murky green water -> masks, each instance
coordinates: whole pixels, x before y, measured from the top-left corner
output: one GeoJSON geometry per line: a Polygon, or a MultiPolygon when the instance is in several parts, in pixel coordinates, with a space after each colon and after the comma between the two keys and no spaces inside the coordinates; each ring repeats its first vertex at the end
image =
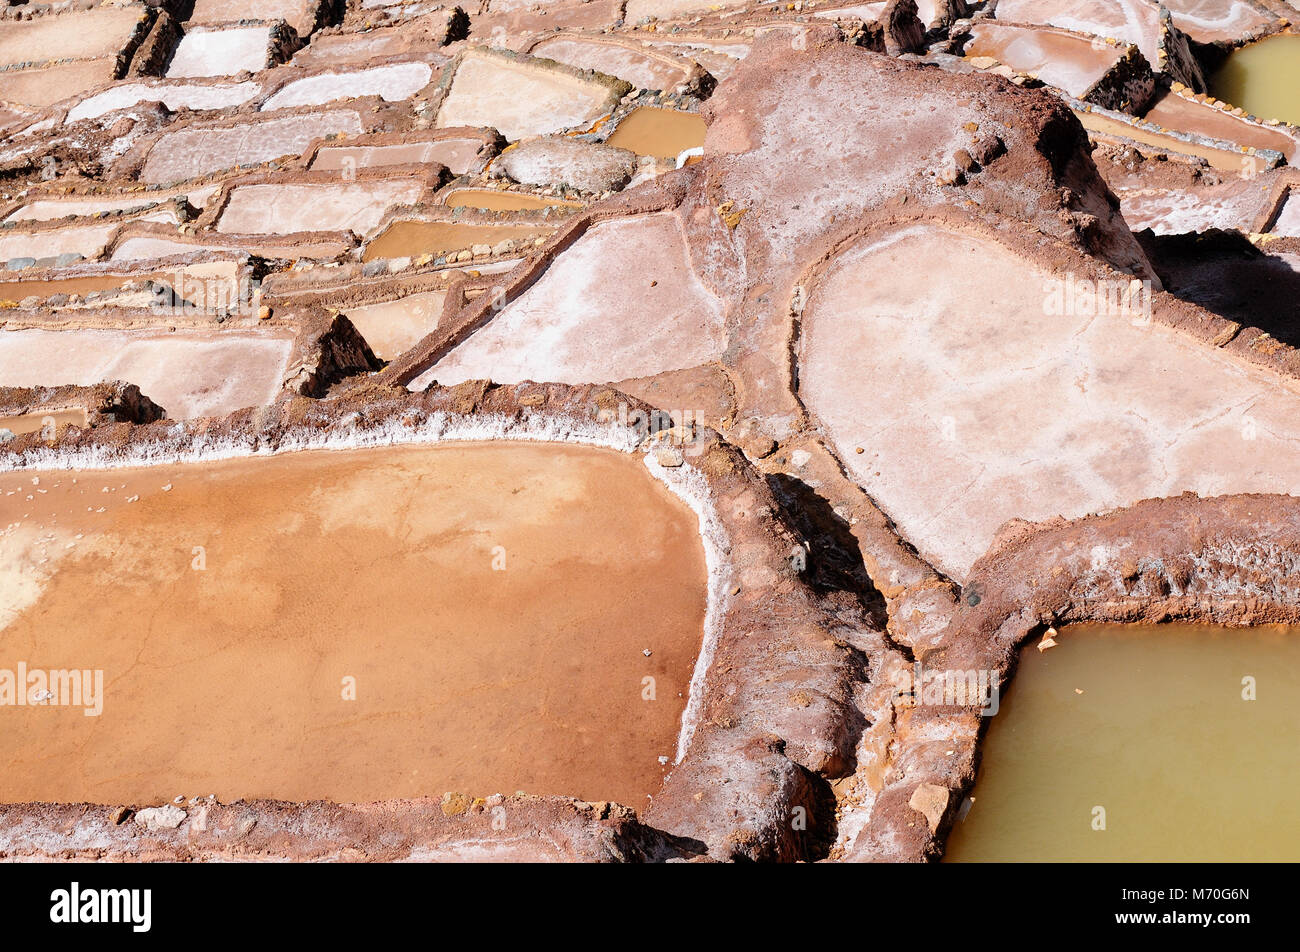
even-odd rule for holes
{"type": "Polygon", "coordinates": [[[1041,653],[1031,643],[989,729],[970,813],[955,824],[945,858],[957,861],[1290,861],[1300,860],[1300,813],[1295,800],[1300,784],[1300,630],[1270,626],[1241,631],[1171,624],[1167,626],[1075,626],[1060,632],[1058,646],[1041,653]]]}
{"type": "Polygon", "coordinates": [[[1210,90],[1215,97],[1233,104],[1262,119],[1281,119],[1300,125],[1300,35],[1283,34],[1246,46],[1230,55],[1225,64],[1210,80],[1210,90]]]}

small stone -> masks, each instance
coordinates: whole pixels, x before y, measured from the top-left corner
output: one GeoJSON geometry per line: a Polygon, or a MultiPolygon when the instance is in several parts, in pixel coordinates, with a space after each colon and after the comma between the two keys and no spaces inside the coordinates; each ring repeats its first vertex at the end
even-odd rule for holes
{"type": "Polygon", "coordinates": [[[444,794],[441,803],[441,809],[445,816],[461,815],[472,805],[472,799],[464,794],[449,792],[444,794]]]}
{"type": "Polygon", "coordinates": [[[258,320],[269,320],[272,316],[273,312],[271,307],[267,305],[263,305],[259,307],[258,316],[258,320]]]}
{"type": "Polygon", "coordinates": [[[187,817],[186,811],[177,806],[167,805],[162,807],[142,809],[135,814],[135,822],[150,831],[158,831],[168,829],[176,829],[187,817]]]}
{"type": "Polygon", "coordinates": [[[118,806],[111,811],[109,816],[110,822],[114,825],[120,825],[130,817],[131,813],[130,809],[124,806],[118,806]]]}
{"type": "Polygon", "coordinates": [[[932,833],[936,831],[942,819],[947,807],[949,799],[949,790],[945,787],[929,783],[921,783],[913,792],[909,800],[909,807],[925,816],[932,833]]]}
{"type": "Polygon", "coordinates": [[[659,465],[666,467],[679,467],[683,465],[684,461],[682,454],[676,447],[670,446],[660,446],[655,448],[654,453],[654,458],[659,465]]]}

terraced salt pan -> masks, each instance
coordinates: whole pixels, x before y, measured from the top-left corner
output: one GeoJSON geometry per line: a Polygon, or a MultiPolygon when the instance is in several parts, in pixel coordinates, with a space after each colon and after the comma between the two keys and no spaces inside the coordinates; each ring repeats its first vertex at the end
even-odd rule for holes
{"type": "Polygon", "coordinates": [[[1300,631],[1271,625],[1242,630],[1176,624],[1132,626],[1071,625],[1060,630],[1051,649],[1023,648],[1011,690],[1003,694],[982,745],[980,770],[969,811],[953,827],[944,858],[956,862],[1294,862],[1300,858],[1300,830],[1294,822],[1293,791],[1300,780],[1300,763],[1276,752],[1292,745],[1298,720],[1296,701],[1300,681],[1300,631]],[[1243,704],[1243,677],[1271,686],[1243,704]],[[1093,827],[1097,805],[1104,805],[1108,824],[1103,832],[1093,827]]]}
{"type": "Polygon", "coordinates": [[[1300,237],[1300,189],[1292,188],[1289,193],[1276,220],[1270,229],[1274,233],[1291,237],[1300,237]]]}
{"type": "Polygon", "coordinates": [[[436,328],[442,313],[446,295],[445,291],[431,291],[404,296],[399,300],[348,308],[346,314],[377,356],[385,360],[392,360],[404,353],[436,328]]]}
{"type": "Polygon", "coordinates": [[[625,22],[634,23],[645,17],[653,17],[659,19],[667,19],[688,14],[702,14],[724,8],[745,5],[750,0],[627,0],[625,22]]]}
{"type": "Polygon", "coordinates": [[[979,21],[972,28],[972,40],[965,50],[968,57],[989,56],[1017,71],[1028,74],[1080,98],[1108,73],[1119,59],[1123,48],[1109,47],[1095,48],[1088,39],[1046,28],[1030,29],[979,21]]]}
{"type": "Polygon", "coordinates": [[[327,236],[311,240],[305,240],[299,236],[292,236],[283,242],[250,242],[246,240],[236,243],[218,240],[207,240],[200,242],[184,242],[147,235],[137,235],[124,239],[115,246],[110,261],[131,261],[210,251],[220,252],[245,250],[266,258],[301,259],[333,259],[346,248],[346,242],[341,244],[340,239],[327,236]]]}
{"type": "Polygon", "coordinates": [[[882,0],[878,2],[846,5],[840,5],[832,7],[819,7],[812,12],[814,16],[830,19],[839,19],[856,18],[868,23],[878,22],[887,4],[882,0]]]}
{"type": "Polygon", "coordinates": [[[507,240],[534,239],[548,234],[554,229],[544,226],[503,224],[499,225],[474,224],[452,221],[397,220],[390,224],[366,246],[361,260],[368,261],[387,258],[418,257],[425,254],[440,255],[448,252],[469,249],[475,245],[495,245],[507,240]]]}
{"type": "Polygon", "coordinates": [[[716,359],[725,347],[723,304],[696,276],[676,217],[668,212],[597,224],[565,251],[525,293],[409,385],[420,391],[434,381],[451,384],[481,377],[508,384],[529,380],[581,383],[609,382],[697,366],[716,359]]]}
{"type": "MultiPolygon", "coordinates": [[[[1180,132],[1197,133],[1208,137],[1258,149],[1270,149],[1280,152],[1292,163],[1300,156],[1300,143],[1295,136],[1278,127],[1269,127],[1247,121],[1206,103],[1170,92],[1161,97],[1145,115],[1143,120],[1180,132]]],[[[1296,52],[1300,56],[1300,45],[1296,52]]]]}
{"type": "Polygon", "coordinates": [[[903,536],[938,567],[961,581],[1006,519],[1072,518],[1145,499],[1194,491],[1204,495],[1249,492],[1300,492],[1300,396],[1278,387],[1274,377],[1231,362],[1215,349],[1154,325],[1134,326],[1142,310],[1096,316],[1087,293],[1066,294],[1065,284],[990,241],[934,227],[915,227],[862,243],[839,257],[809,297],[800,346],[800,393],[820,421],[850,473],[895,521],[903,536]],[[920,260],[943,260],[950,279],[913,266],[920,260]]]}
{"type": "Polygon", "coordinates": [[[165,72],[167,78],[186,78],[233,75],[243,71],[258,72],[268,66],[270,42],[270,26],[255,26],[221,30],[196,29],[186,33],[181,39],[165,72]]]}
{"type": "Polygon", "coordinates": [[[361,235],[376,227],[390,206],[398,204],[412,204],[424,193],[424,184],[418,180],[397,180],[318,184],[262,184],[238,186],[233,190],[217,224],[217,232],[240,234],[284,234],[307,231],[353,231],[361,235]]]}
{"type": "Polygon", "coordinates": [[[670,90],[685,80],[689,71],[689,63],[673,64],[662,56],[652,56],[621,45],[568,37],[558,37],[541,42],[531,50],[533,55],[549,58],[580,69],[593,69],[624,80],[639,89],[670,90]]]}
{"type": "Polygon", "coordinates": [[[412,46],[419,48],[422,44],[412,42],[410,33],[399,29],[383,29],[357,34],[316,35],[310,44],[296,53],[293,62],[299,65],[311,65],[334,66],[344,63],[367,63],[384,56],[403,54],[409,52],[412,46]]]}
{"type": "Polygon", "coordinates": [[[1147,189],[1121,193],[1121,211],[1125,220],[1135,232],[1149,227],[1158,235],[1181,234],[1219,229],[1249,232],[1270,198],[1268,185],[1244,178],[1214,186],[1201,186],[1192,190],[1176,189],[1147,189]]]}
{"type": "Polygon", "coordinates": [[[1163,5],[1169,9],[1175,26],[1196,42],[1205,44],[1217,42],[1233,43],[1269,28],[1274,20],[1245,0],[1162,0],[1163,5]]]}
{"type": "Polygon", "coordinates": [[[305,78],[288,84],[273,95],[261,106],[261,111],[302,106],[318,105],[337,100],[377,95],[389,102],[405,100],[426,86],[433,79],[433,68],[425,62],[392,64],[359,71],[324,74],[305,78]]]}
{"type": "Polygon", "coordinates": [[[585,445],[502,442],[312,452],[103,471],[49,472],[0,475],[0,590],[23,595],[0,604],[5,662],[53,667],[61,657],[104,674],[100,716],[86,717],[81,706],[8,707],[9,729],[0,734],[0,801],[163,803],[177,795],[359,802],[466,791],[474,796],[515,790],[645,805],[661,784],[674,748],[706,622],[710,579],[698,516],[632,455],[585,445]],[[657,701],[644,699],[646,678],[654,678],[657,701]]]}
{"type": "Polygon", "coordinates": [[[141,15],[139,8],[116,9],[107,7],[24,20],[6,19],[0,31],[0,64],[114,57],[124,48],[134,32],[141,15]]]}
{"type": "Polygon", "coordinates": [[[306,38],[314,25],[314,17],[309,0],[196,0],[192,13],[187,23],[191,25],[211,25],[233,23],[242,20],[260,20],[269,22],[280,19],[285,20],[302,37],[306,38]]]}
{"type": "Polygon", "coordinates": [[[142,102],[161,102],[173,111],[184,107],[193,110],[218,110],[239,106],[255,97],[261,90],[260,83],[250,82],[205,85],[189,84],[150,85],[134,83],[116,85],[105,91],[89,97],[68,110],[67,121],[72,122],[96,118],[109,112],[132,107],[142,102]]]}
{"type": "Polygon", "coordinates": [[[608,111],[613,105],[610,91],[602,85],[551,69],[509,61],[496,57],[467,55],[456,70],[451,87],[438,113],[436,124],[439,128],[462,126],[495,128],[512,141],[531,135],[540,135],[586,124],[608,111]]]}
{"type": "Polygon", "coordinates": [[[1239,174],[1243,173],[1254,174],[1267,169],[1268,165],[1263,156],[1243,153],[1232,142],[1226,142],[1221,146],[1180,139],[1172,135],[1144,128],[1132,122],[1115,119],[1098,111],[1076,111],[1075,115],[1090,133],[1130,140],[1140,144],[1153,146],[1159,149],[1203,159],[1215,168],[1239,174]]]}
{"type": "Polygon", "coordinates": [[[1119,39],[1137,46],[1150,65],[1158,66],[1161,32],[1159,6],[1146,0],[998,0],[997,18],[1011,23],[1026,24],[1044,24],[1091,35],[1119,39]]]}
{"type": "Polygon", "coordinates": [[[102,250],[119,226],[114,223],[52,229],[38,232],[0,232],[0,261],[28,257],[38,259],[74,253],[92,259],[102,250]]]}
{"type": "Polygon", "coordinates": [[[194,244],[159,238],[142,236],[135,236],[124,239],[115,247],[110,260],[115,262],[141,260],[193,253],[198,250],[205,250],[219,248],[225,249],[232,246],[220,246],[209,244],[198,246],[194,244]]]}
{"type": "Polygon", "coordinates": [[[286,332],[232,331],[184,332],[26,329],[0,332],[0,386],[30,387],[71,384],[88,385],[121,379],[136,384],[174,419],[221,415],[244,407],[270,404],[280,392],[294,340],[286,332]]]}
{"type": "Polygon", "coordinates": [[[339,171],[347,169],[374,168],[394,165],[438,163],[444,165],[456,176],[479,171],[485,163],[478,155],[483,140],[450,138],[436,141],[367,146],[328,146],[320,148],[312,160],[311,169],[315,171],[339,171]]]}
{"type": "Polygon", "coordinates": [[[23,206],[6,217],[4,221],[48,221],[70,216],[87,216],[102,212],[120,212],[150,204],[165,202],[178,195],[184,195],[190,204],[201,209],[219,189],[220,185],[210,185],[189,189],[139,193],[129,193],[101,198],[71,199],[40,199],[23,206]]]}
{"type": "Polygon", "coordinates": [[[230,306],[234,303],[238,282],[238,265],[231,261],[211,261],[172,269],[127,273],[111,273],[95,272],[69,277],[43,277],[38,280],[7,281],[0,273],[0,300],[21,301],[32,295],[48,298],[58,295],[80,295],[118,289],[128,283],[140,283],[148,281],[171,288],[184,299],[195,305],[230,306]]]}
{"type": "Polygon", "coordinates": [[[0,100],[41,108],[72,98],[113,80],[116,66],[116,59],[104,59],[74,62],[24,70],[7,70],[0,73],[0,100]]]}
{"type": "Polygon", "coordinates": [[[672,43],[657,41],[643,41],[643,45],[666,53],[695,61],[705,68],[718,82],[726,79],[734,70],[749,51],[749,47],[728,46],[732,53],[723,52],[710,47],[688,43],[672,43]]]}
{"type": "Polygon", "coordinates": [[[283,156],[301,154],[314,139],[336,133],[360,134],[362,128],[359,114],[349,109],[326,112],[287,116],[220,128],[184,129],[164,135],[151,148],[140,175],[142,181],[153,184],[180,181],[222,169],[266,162],[283,156]]]}

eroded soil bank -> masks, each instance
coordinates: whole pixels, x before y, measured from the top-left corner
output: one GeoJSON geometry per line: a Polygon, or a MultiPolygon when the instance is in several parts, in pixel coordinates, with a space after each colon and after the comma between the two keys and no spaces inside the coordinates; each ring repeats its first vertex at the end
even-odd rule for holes
{"type": "Polygon", "coordinates": [[[103,670],[102,714],[87,717],[81,705],[0,706],[0,800],[144,804],[191,796],[356,802],[457,792],[572,794],[644,807],[667,769],[657,758],[672,755],[704,621],[706,569],[696,516],[630,456],[576,445],[503,443],[327,452],[95,472],[9,473],[0,478],[0,590],[5,594],[0,668],[103,670]]]}

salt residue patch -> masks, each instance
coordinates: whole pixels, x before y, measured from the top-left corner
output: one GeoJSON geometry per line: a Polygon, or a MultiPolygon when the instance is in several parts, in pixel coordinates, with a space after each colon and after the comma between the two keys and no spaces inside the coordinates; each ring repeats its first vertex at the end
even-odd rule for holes
{"type": "Polygon", "coordinates": [[[53,257],[67,253],[75,253],[92,259],[106,244],[117,228],[117,224],[61,228],[32,233],[10,232],[0,234],[0,261],[26,257],[36,258],[53,257]]]}
{"type": "Polygon", "coordinates": [[[389,102],[405,100],[428,84],[433,77],[433,69],[426,63],[400,63],[353,72],[327,74],[309,77],[290,83],[269,98],[261,107],[262,111],[301,106],[318,105],[337,100],[376,95],[389,102]]]}
{"type": "Polygon", "coordinates": [[[480,377],[511,384],[531,379],[575,383],[601,383],[689,368],[715,359],[725,346],[723,303],[698,279],[676,217],[666,212],[636,218],[598,223],[561,255],[531,288],[410,385],[421,390],[434,380],[449,385],[480,377]]]}
{"type": "Polygon", "coordinates": [[[1300,189],[1292,189],[1288,192],[1288,196],[1278,217],[1271,230],[1275,233],[1290,237],[1300,237],[1300,189]]]}
{"type": "Polygon", "coordinates": [[[357,111],[345,109],[264,119],[259,122],[212,128],[186,128],[164,135],[152,147],[140,176],[142,181],[152,184],[186,180],[214,171],[246,164],[257,164],[284,156],[300,154],[314,139],[336,133],[360,134],[361,121],[357,111]]]}
{"type": "Polygon", "coordinates": [[[413,204],[425,189],[419,180],[395,179],[366,181],[342,184],[265,184],[238,186],[233,190],[216,228],[219,232],[241,234],[286,234],[306,231],[351,230],[363,235],[377,226],[388,208],[394,204],[413,204]]]}
{"type": "Polygon", "coordinates": [[[0,331],[0,386],[92,385],[102,381],[121,380],[132,382],[176,419],[223,415],[243,407],[269,404],[280,393],[293,342],[283,335],[248,332],[165,333],[97,330],[28,330],[0,331]]]}
{"type": "Polygon", "coordinates": [[[87,98],[70,109],[67,115],[67,122],[96,118],[109,112],[134,106],[142,102],[161,102],[170,109],[215,110],[235,107],[252,99],[262,89],[255,81],[234,84],[196,85],[157,85],[131,84],[119,85],[87,98]]]}
{"type": "MultiPolygon", "coordinates": [[[[1125,314],[1117,304],[1096,314],[1095,285],[1073,276],[1068,298],[1064,276],[1053,276],[990,240],[923,225],[864,242],[835,261],[811,296],[804,318],[799,374],[801,396],[829,433],[846,468],[929,562],[961,581],[1007,519],[1071,518],[1191,490],[1203,496],[1250,492],[1295,493],[1300,487],[1300,396],[1277,386],[1273,374],[1234,362],[1210,346],[1145,319],[1140,305],[1125,314]],[[944,260],[948,279],[910,266],[918,260],[944,260]]],[[[1129,275],[1115,277],[1127,292],[1129,275]]]]}
{"type": "Polygon", "coordinates": [[[202,208],[218,189],[217,184],[174,193],[158,193],[138,192],[103,198],[69,199],[64,200],[52,199],[37,200],[19,209],[7,217],[4,221],[48,221],[70,216],[89,216],[99,212],[120,212],[156,203],[165,203],[176,195],[184,194],[189,203],[198,208],[202,208]]]}
{"type": "Polygon", "coordinates": [[[184,35],[177,47],[165,73],[168,78],[182,78],[233,75],[242,71],[257,72],[267,67],[269,55],[270,27],[246,27],[226,30],[194,30],[184,35]]]}
{"type": "Polygon", "coordinates": [[[551,69],[470,55],[457,68],[451,88],[438,113],[437,127],[488,126],[496,128],[508,139],[513,141],[528,135],[540,135],[584,124],[596,118],[613,105],[609,91],[603,86],[551,69]]]}
{"type": "Polygon", "coordinates": [[[57,562],[68,551],[66,535],[47,528],[39,530],[19,524],[0,526],[0,632],[38,600],[57,562]]]}

